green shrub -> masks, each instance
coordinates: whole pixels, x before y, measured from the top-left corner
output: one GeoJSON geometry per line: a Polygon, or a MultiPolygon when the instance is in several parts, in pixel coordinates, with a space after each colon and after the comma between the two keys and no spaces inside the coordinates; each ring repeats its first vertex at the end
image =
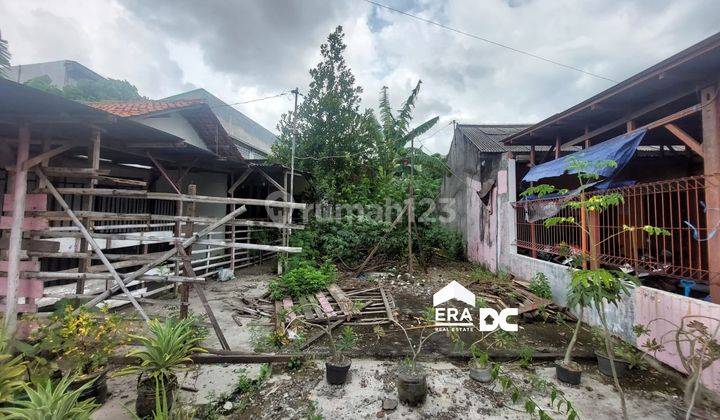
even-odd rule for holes
{"type": "Polygon", "coordinates": [[[542,298],[550,300],[552,299],[552,293],[550,285],[547,278],[544,274],[545,273],[537,272],[531,281],[529,287],[530,291],[536,295],[542,298]]]}
{"type": "Polygon", "coordinates": [[[270,282],[269,287],[272,299],[278,300],[288,296],[296,298],[317,292],[323,289],[337,278],[337,272],[334,266],[330,263],[325,263],[318,267],[313,262],[298,258],[293,258],[288,260],[286,273],[270,282]]]}

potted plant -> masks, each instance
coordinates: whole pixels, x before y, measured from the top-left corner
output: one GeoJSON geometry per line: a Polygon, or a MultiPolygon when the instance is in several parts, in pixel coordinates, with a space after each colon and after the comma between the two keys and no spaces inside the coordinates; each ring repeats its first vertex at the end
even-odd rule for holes
{"type": "Polygon", "coordinates": [[[567,297],[567,303],[568,307],[578,307],[579,311],[575,327],[569,343],[566,349],[564,357],[561,361],[556,362],[556,376],[559,381],[573,385],[577,385],[581,383],[582,371],[580,365],[572,360],[572,352],[577,341],[578,334],[581,327],[585,309],[590,303],[591,295],[590,291],[583,280],[583,273],[580,269],[573,272],[573,273],[567,297]]]}
{"type": "Polygon", "coordinates": [[[488,383],[492,381],[492,377],[491,366],[489,360],[489,355],[487,351],[479,349],[479,347],[474,343],[470,347],[471,359],[469,363],[470,377],[474,380],[481,383],[488,383]]]}
{"type": "Polygon", "coordinates": [[[11,407],[0,408],[1,418],[14,419],[60,419],[89,420],[92,412],[99,404],[82,397],[92,385],[92,382],[86,382],[74,390],[72,385],[78,382],[76,377],[66,375],[56,382],[49,379],[30,385],[25,382],[22,386],[25,392],[25,398],[16,400],[11,407]]]}
{"type": "Polygon", "coordinates": [[[402,365],[397,370],[396,384],[399,402],[400,401],[410,406],[416,406],[424,402],[427,394],[427,371],[421,366],[417,364],[417,358],[425,342],[432,336],[441,330],[435,330],[425,336],[426,327],[431,327],[434,322],[434,308],[429,308],[425,311],[424,322],[421,328],[418,344],[414,345],[406,329],[397,321],[393,320],[394,324],[400,328],[406,338],[412,357],[406,359],[402,365]]]}
{"type": "MultiPolygon", "coordinates": [[[[592,332],[594,342],[597,343],[597,347],[594,352],[598,363],[598,368],[601,373],[612,378],[612,370],[608,353],[603,349],[604,343],[604,333],[602,329],[596,328],[592,328],[591,332],[592,332]]],[[[632,363],[624,358],[623,356],[628,351],[623,348],[621,344],[617,343],[615,339],[611,337],[611,341],[614,355],[614,361],[617,377],[622,379],[632,367],[632,363]]]]}
{"type": "Polygon", "coordinates": [[[329,383],[335,385],[341,385],[346,382],[348,373],[351,366],[351,359],[342,353],[354,347],[357,340],[357,336],[350,326],[345,326],[341,331],[341,333],[336,343],[334,343],[330,335],[331,351],[331,356],[325,361],[326,369],[326,378],[329,383]]]}
{"type": "MultiPolygon", "coordinates": [[[[351,327],[347,326],[343,327],[337,341],[333,337],[331,325],[308,323],[300,313],[296,313],[294,318],[285,328],[285,333],[297,322],[312,328],[320,328],[328,338],[331,354],[325,361],[326,371],[326,379],[329,384],[336,385],[342,385],[346,383],[348,374],[351,367],[351,359],[344,353],[354,347],[357,341],[357,336],[351,327]]],[[[294,312],[302,309],[303,305],[289,309],[294,312]]],[[[307,305],[312,306],[312,304],[307,305]]]]}
{"type": "MultiPolygon", "coordinates": [[[[80,307],[76,312],[71,304],[62,307],[50,316],[48,324],[38,329],[37,333],[30,338],[36,342],[37,360],[53,360],[47,365],[56,366],[66,375],[74,378],[69,385],[70,390],[83,389],[79,399],[91,398],[101,405],[107,398],[107,365],[108,359],[113,350],[127,339],[120,315],[109,313],[108,308],[92,309],[80,307]]],[[[49,378],[56,378],[62,374],[58,371],[48,373],[39,379],[32,377],[33,381],[43,382],[49,378]]]]}
{"type": "Polygon", "coordinates": [[[129,336],[139,341],[143,347],[129,352],[126,356],[140,359],[140,363],[120,370],[116,375],[138,374],[137,389],[136,412],[139,417],[143,418],[151,416],[156,406],[156,395],[163,395],[169,410],[173,400],[173,394],[178,385],[177,372],[188,368],[188,364],[192,363],[190,357],[193,353],[206,351],[197,345],[205,338],[205,331],[197,329],[195,317],[190,317],[180,320],[170,316],[163,322],[156,320],[151,320],[149,324],[150,336],[133,335],[129,336]]]}

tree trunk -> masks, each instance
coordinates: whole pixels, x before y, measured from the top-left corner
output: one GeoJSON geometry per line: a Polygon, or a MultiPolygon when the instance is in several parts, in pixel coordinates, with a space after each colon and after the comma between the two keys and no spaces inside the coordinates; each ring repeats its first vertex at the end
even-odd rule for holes
{"type": "Polygon", "coordinates": [[[571,361],[571,356],[573,348],[576,343],[584,312],[584,308],[581,304],[580,311],[576,325],[570,342],[567,348],[563,362],[565,366],[568,366],[571,361]]]}
{"type": "Polygon", "coordinates": [[[614,362],[614,355],[610,339],[610,332],[606,320],[602,305],[595,305],[603,325],[605,346],[608,357],[609,358],[615,387],[620,397],[621,407],[624,420],[628,420],[625,396],[618,379],[614,362]]]}

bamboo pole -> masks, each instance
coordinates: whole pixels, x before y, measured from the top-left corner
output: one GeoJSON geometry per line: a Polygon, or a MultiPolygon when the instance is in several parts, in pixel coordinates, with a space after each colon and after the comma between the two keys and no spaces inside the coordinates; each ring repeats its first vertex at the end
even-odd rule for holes
{"type": "Polygon", "coordinates": [[[40,168],[34,168],[38,178],[42,180],[55,198],[71,218],[73,223],[78,227],[88,243],[100,258],[103,264],[107,267],[118,287],[122,290],[145,321],[150,321],[142,308],[130,293],[122,279],[110,262],[104,255],[100,247],[75,215],[69,206],[51,182],[49,181],[40,168]]]}
{"type": "Polygon", "coordinates": [[[20,276],[20,260],[22,236],[23,232],[22,227],[25,209],[25,201],[27,189],[27,170],[22,168],[29,156],[30,134],[30,126],[24,122],[19,129],[19,140],[16,159],[16,167],[20,169],[13,175],[13,192],[14,196],[12,220],[12,225],[10,233],[8,255],[7,287],[4,328],[8,337],[13,337],[17,327],[17,292],[20,276]]]}

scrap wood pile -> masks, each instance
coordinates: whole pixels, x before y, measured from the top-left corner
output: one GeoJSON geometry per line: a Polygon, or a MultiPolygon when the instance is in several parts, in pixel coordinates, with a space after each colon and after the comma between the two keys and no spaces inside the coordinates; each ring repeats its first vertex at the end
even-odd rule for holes
{"type": "Polygon", "coordinates": [[[501,309],[512,307],[519,308],[518,314],[525,320],[532,320],[539,317],[544,319],[561,317],[566,321],[575,321],[576,317],[566,308],[560,306],[549,300],[536,295],[530,289],[530,283],[516,279],[512,279],[509,283],[489,283],[485,289],[481,291],[475,291],[476,295],[480,297],[492,306],[501,309]]]}
{"type": "MultiPolygon", "coordinates": [[[[301,317],[304,322],[322,324],[330,323],[331,330],[342,325],[356,326],[388,324],[395,320],[395,304],[392,296],[383,287],[359,288],[350,288],[342,289],[335,283],[331,283],[325,290],[310,294],[294,299],[290,297],[272,302],[268,300],[269,292],[257,300],[243,299],[244,306],[238,309],[239,316],[247,316],[256,318],[265,317],[274,318],[276,331],[282,334],[297,317],[301,317]]],[[[323,336],[321,333],[306,340],[301,348],[306,348],[323,336]]]]}

